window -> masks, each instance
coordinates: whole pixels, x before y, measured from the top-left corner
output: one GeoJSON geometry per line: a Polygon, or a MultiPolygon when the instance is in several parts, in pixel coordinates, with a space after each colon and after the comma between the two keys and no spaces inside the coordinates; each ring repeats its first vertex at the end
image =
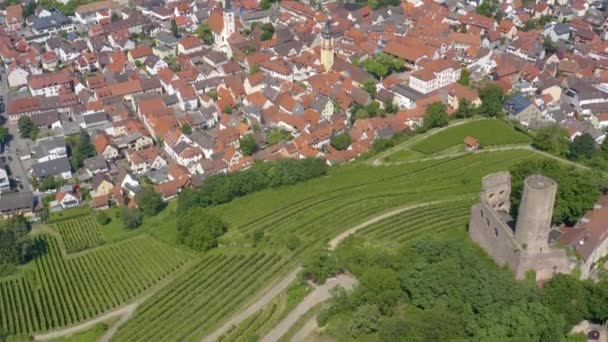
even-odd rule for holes
{"type": "Polygon", "coordinates": [[[490,222],[489,218],[485,219],[487,220],[487,225],[490,226],[490,222]]]}
{"type": "Polygon", "coordinates": [[[498,237],[498,231],[496,227],[495,228],[495,236],[498,237]]]}
{"type": "Polygon", "coordinates": [[[483,219],[484,215],[483,210],[480,210],[480,214],[483,219]]]}

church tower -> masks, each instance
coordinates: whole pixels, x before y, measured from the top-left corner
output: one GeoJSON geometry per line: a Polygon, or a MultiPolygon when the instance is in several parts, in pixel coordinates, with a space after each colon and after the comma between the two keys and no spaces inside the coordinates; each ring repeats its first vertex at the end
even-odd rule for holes
{"type": "Polygon", "coordinates": [[[324,65],[326,72],[330,71],[334,63],[334,42],[331,25],[331,21],[327,20],[324,26],[322,31],[321,54],[321,63],[324,65]]]}
{"type": "Polygon", "coordinates": [[[235,21],[234,12],[232,8],[231,0],[224,0],[223,17],[223,30],[222,34],[224,42],[227,42],[228,38],[236,31],[235,25],[235,21]]]}

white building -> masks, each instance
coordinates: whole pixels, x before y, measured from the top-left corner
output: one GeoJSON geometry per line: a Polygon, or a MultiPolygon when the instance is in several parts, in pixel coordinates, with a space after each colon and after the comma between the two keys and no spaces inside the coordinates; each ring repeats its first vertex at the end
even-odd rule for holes
{"type": "Polygon", "coordinates": [[[433,60],[422,64],[423,68],[412,73],[410,76],[409,86],[413,89],[422,93],[425,94],[454,83],[460,78],[461,70],[458,64],[454,61],[442,60],[433,60]]]}

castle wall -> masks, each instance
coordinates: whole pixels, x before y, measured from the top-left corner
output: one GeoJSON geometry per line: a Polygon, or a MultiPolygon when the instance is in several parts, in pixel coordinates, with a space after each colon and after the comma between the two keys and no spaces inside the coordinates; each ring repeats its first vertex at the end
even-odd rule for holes
{"type": "Polygon", "coordinates": [[[524,187],[521,200],[515,233],[515,238],[520,245],[529,253],[542,253],[549,250],[548,241],[548,237],[550,229],[554,202],[557,189],[557,184],[550,178],[539,175],[535,175],[526,178],[524,182],[524,187]]]}
{"type": "Polygon", "coordinates": [[[486,203],[481,202],[476,204],[472,207],[469,225],[469,234],[472,240],[476,243],[491,257],[501,266],[507,264],[511,269],[515,271],[519,264],[520,254],[519,256],[520,249],[514,239],[512,230],[504,223],[493,209],[486,203]]]}
{"type": "Polygon", "coordinates": [[[551,249],[540,254],[537,253],[528,255],[524,253],[516,270],[516,278],[521,279],[525,277],[525,273],[530,270],[534,270],[536,273],[536,281],[548,280],[558,273],[569,273],[574,269],[576,262],[570,260],[565,250],[561,249],[551,249]]]}

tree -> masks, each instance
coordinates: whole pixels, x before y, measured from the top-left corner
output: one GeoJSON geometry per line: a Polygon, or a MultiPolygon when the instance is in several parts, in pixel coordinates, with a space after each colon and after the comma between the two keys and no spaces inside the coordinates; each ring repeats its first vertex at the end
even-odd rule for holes
{"type": "Polygon", "coordinates": [[[587,133],[576,137],[570,146],[570,150],[568,154],[569,158],[574,160],[587,159],[591,159],[597,152],[594,139],[587,133]]]}
{"type": "Polygon", "coordinates": [[[190,135],[192,134],[192,127],[187,123],[186,123],[181,126],[181,130],[183,134],[190,135]]]}
{"type": "Polygon", "coordinates": [[[141,211],[135,208],[124,208],[121,213],[121,219],[126,229],[134,229],[138,227],[142,224],[143,220],[142,219],[142,215],[141,211]]]}
{"type": "Polygon", "coordinates": [[[29,116],[21,116],[18,120],[18,126],[19,134],[21,138],[29,138],[34,140],[36,138],[32,136],[35,134],[34,133],[37,129],[36,125],[35,124],[29,116]]]}
{"type": "Polygon", "coordinates": [[[303,277],[316,283],[321,284],[325,283],[326,279],[339,273],[340,269],[336,256],[327,250],[319,250],[309,256],[303,263],[303,277]]]}
{"type": "Polygon", "coordinates": [[[502,107],[504,99],[503,92],[502,88],[495,84],[489,84],[480,91],[479,94],[482,104],[480,108],[480,114],[490,117],[495,117],[502,113],[502,107]]]}
{"type": "Polygon", "coordinates": [[[384,268],[371,268],[360,277],[360,283],[354,295],[354,299],[355,303],[364,304],[374,304],[384,314],[390,313],[401,296],[400,282],[395,272],[392,270],[384,268]]]}
{"type": "Polygon", "coordinates": [[[218,94],[216,89],[211,89],[208,93],[209,97],[210,97],[215,101],[217,101],[218,97],[218,94]]]}
{"type": "Polygon", "coordinates": [[[348,132],[344,132],[333,137],[330,142],[331,146],[339,150],[346,150],[351,144],[352,143],[351,138],[348,132]]]}
{"type": "Polygon", "coordinates": [[[113,12],[111,16],[111,21],[114,22],[119,21],[121,19],[118,13],[114,12],[113,12]]]}
{"type": "Polygon", "coordinates": [[[355,113],[355,118],[358,119],[364,119],[369,118],[369,114],[366,109],[363,108],[359,108],[355,113]]]}
{"type": "Polygon", "coordinates": [[[96,215],[96,221],[101,225],[105,225],[111,222],[111,218],[103,211],[99,211],[96,215]]]}
{"type": "Polygon", "coordinates": [[[605,139],[600,147],[600,149],[599,153],[602,158],[606,160],[608,160],[608,139],[605,139]]]}
{"type": "Polygon", "coordinates": [[[205,23],[198,26],[196,33],[197,37],[202,40],[207,44],[212,44],[213,42],[213,35],[212,31],[210,27],[207,23],[205,23]]]}
{"type": "Polygon", "coordinates": [[[463,69],[462,68],[461,73],[459,80],[457,82],[462,85],[465,86],[469,86],[470,82],[470,75],[471,73],[467,70],[469,69],[463,69]]]}
{"type": "Polygon", "coordinates": [[[10,140],[11,136],[7,127],[0,127],[0,144],[2,147],[3,150],[5,144],[10,140]]]}
{"type": "Polygon", "coordinates": [[[370,79],[370,80],[365,81],[363,84],[363,89],[369,94],[372,99],[375,99],[376,93],[376,85],[375,81],[370,79]]]}
{"type": "Polygon", "coordinates": [[[582,282],[570,275],[560,273],[544,284],[543,289],[544,294],[543,299],[544,303],[548,305],[553,311],[563,316],[567,324],[571,326],[576,324],[583,320],[588,315],[588,311],[586,299],[587,292],[582,282]]]}
{"type": "Polygon", "coordinates": [[[198,207],[194,207],[180,214],[177,219],[177,228],[178,230],[177,243],[186,245],[195,250],[200,251],[206,251],[218,246],[218,238],[227,232],[228,228],[225,222],[218,217],[210,213],[203,208],[198,207]]]}
{"type": "Polygon", "coordinates": [[[380,312],[377,306],[372,304],[366,304],[357,308],[350,323],[348,327],[348,331],[351,336],[356,337],[366,334],[369,334],[377,331],[379,326],[380,312]]]}
{"type": "Polygon", "coordinates": [[[270,0],[261,0],[259,4],[261,10],[267,10],[271,8],[272,6],[272,4],[270,0]]]}
{"type": "Polygon", "coordinates": [[[239,142],[241,152],[245,155],[249,156],[256,152],[258,148],[258,146],[254,137],[252,134],[248,134],[241,138],[239,142]]]}
{"type": "Polygon", "coordinates": [[[27,219],[21,215],[15,215],[7,220],[0,228],[0,265],[17,265],[25,263],[31,260],[37,255],[44,251],[44,246],[34,241],[28,234],[31,229],[31,225],[27,219]]]}
{"type": "Polygon", "coordinates": [[[82,129],[78,136],[68,140],[68,144],[70,144],[71,152],[71,161],[73,169],[78,169],[84,164],[84,160],[91,157],[95,156],[96,152],[95,148],[92,143],[89,135],[86,130],[82,129]]]}
{"type": "Polygon", "coordinates": [[[474,114],[474,108],[473,108],[468,100],[463,98],[459,100],[458,110],[454,113],[454,117],[459,119],[468,118],[472,117],[474,114]]]}
{"type": "Polygon", "coordinates": [[[408,331],[407,324],[403,319],[396,317],[388,317],[383,319],[380,325],[379,334],[381,340],[387,342],[405,341],[405,337],[408,331]]]}
{"type": "Polygon", "coordinates": [[[442,102],[436,102],[429,105],[426,110],[424,115],[423,122],[422,130],[425,131],[437,127],[444,127],[448,125],[448,117],[445,106],[442,102]]]}
{"type": "Polygon", "coordinates": [[[139,208],[145,216],[154,216],[158,214],[166,205],[159,193],[155,192],[153,188],[148,187],[144,188],[136,194],[136,201],[139,208]]]}
{"type": "Polygon", "coordinates": [[[179,30],[175,20],[173,18],[171,21],[171,31],[174,37],[177,38],[179,37],[179,30]]]}
{"type": "Polygon", "coordinates": [[[563,156],[570,150],[570,143],[567,130],[557,124],[549,124],[537,130],[533,138],[532,145],[536,148],[556,155],[563,156]]]}

